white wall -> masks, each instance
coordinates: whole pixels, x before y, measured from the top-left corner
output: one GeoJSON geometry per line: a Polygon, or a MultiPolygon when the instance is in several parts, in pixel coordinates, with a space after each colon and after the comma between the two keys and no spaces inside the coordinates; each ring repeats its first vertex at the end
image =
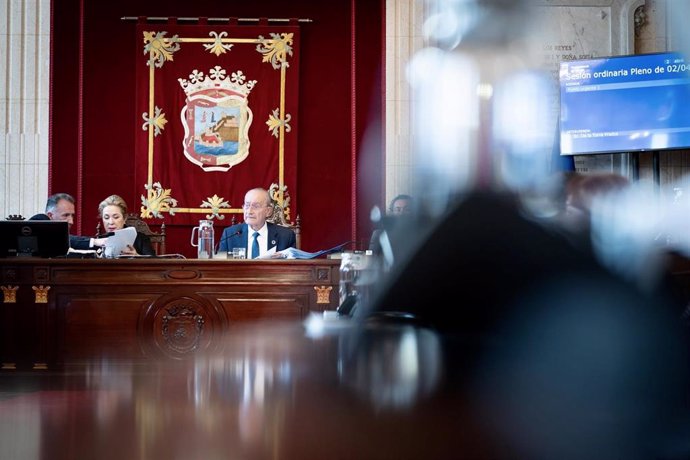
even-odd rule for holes
{"type": "Polygon", "coordinates": [[[1,0],[0,5],[0,219],[10,214],[21,214],[27,217],[44,209],[48,188],[49,106],[50,14],[50,0],[1,0]]]}

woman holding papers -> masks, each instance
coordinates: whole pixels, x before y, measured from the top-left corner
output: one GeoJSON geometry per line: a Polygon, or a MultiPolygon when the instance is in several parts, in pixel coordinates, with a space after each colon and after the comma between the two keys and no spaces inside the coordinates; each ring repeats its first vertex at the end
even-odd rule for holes
{"type": "MultiPolygon", "coordinates": [[[[105,232],[113,232],[125,228],[125,222],[127,211],[127,204],[119,195],[111,195],[101,202],[99,206],[99,213],[105,232]]],[[[147,235],[137,232],[136,238],[132,244],[125,247],[120,253],[114,255],[147,255],[154,256],[155,252],[147,235]]]]}

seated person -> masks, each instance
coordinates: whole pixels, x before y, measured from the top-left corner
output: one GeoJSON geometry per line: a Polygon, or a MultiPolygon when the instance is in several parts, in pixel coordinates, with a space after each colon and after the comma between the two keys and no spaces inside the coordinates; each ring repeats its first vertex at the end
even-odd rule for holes
{"type": "MultiPolygon", "coordinates": [[[[68,222],[68,227],[71,228],[74,222],[75,210],[75,201],[73,197],[66,193],[59,193],[51,195],[46,202],[45,214],[36,214],[28,220],[43,220],[64,221],[68,222]]],[[[105,239],[95,239],[84,236],[80,236],[69,234],[70,248],[80,250],[94,250],[105,244],[105,239]]]]}
{"type": "Polygon", "coordinates": [[[290,229],[266,221],[271,215],[273,209],[268,191],[262,188],[255,188],[246,193],[243,206],[244,216],[244,223],[231,226],[224,230],[219,243],[219,252],[230,251],[234,248],[246,248],[248,259],[257,257],[264,254],[273,248],[277,251],[281,251],[290,247],[296,247],[296,234],[290,229]]]}
{"type": "MultiPolygon", "coordinates": [[[[103,226],[105,232],[112,232],[124,228],[127,211],[127,204],[119,195],[112,195],[103,200],[99,205],[99,216],[102,220],[103,226]]],[[[137,232],[137,236],[133,244],[129,246],[118,255],[156,255],[151,243],[150,239],[147,235],[137,232]]]]}
{"type": "Polygon", "coordinates": [[[595,200],[621,193],[627,189],[630,185],[629,180],[625,177],[615,173],[594,173],[596,174],[582,175],[575,180],[571,180],[571,184],[568,190],[564,223],[571,228],[578,230],[588,229],[590,224],[591,212],[592,205],[595,200]]]}
{"type": "Polygon", "coordinates": [[[389,206],[389,215],[396,215],[411,214],[413,210],[414,202],[413,198],[409,195],[403,194],[399,194],[392,200],[389,206]]]}
{"type": "MultiPolygon", "coordinates": [[[[414,201],[410,195],[403,194],[399,194],[391,200],[388,210],[388,215],[394,217],[409,216],[413,213],[414,201]]],[[[375,229],[370,238],[369,249],[376,253],[381,253],[381,236],[383,229],[381,228],[375,229]]],[[[384,223],[379,223],[380,227],[384,223]]]]}

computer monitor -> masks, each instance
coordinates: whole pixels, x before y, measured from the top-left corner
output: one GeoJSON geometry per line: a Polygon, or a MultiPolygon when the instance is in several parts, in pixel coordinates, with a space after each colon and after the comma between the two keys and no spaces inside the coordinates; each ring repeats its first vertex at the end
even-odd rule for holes
{"type": "Polygon", "coordinates": [[[680,149],[690,148],[690,61],[679,52],[609,57],[560,63],[561,104],[560,133],[561,155],[574,155],[680,149]]]}
{"type": "Polygon", "coordinates": [[[4,258],[11,257],[41,257],[45,258],[65,256],[69,249],[69,236],[68,223],[63,221],[42,221],[36,220],[18,221],[1,220],[0,225],[0,257],[4,258]]]}

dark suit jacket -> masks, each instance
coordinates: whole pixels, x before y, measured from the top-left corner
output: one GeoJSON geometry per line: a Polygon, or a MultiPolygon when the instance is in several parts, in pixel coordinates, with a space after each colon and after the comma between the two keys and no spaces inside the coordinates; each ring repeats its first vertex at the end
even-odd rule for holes
{"type": "Polygon", "coordinates": [[[133,244],[133,246],[139,255],[143,255],[156,256],[155,250],[154,250],[149,236],[139,232],[137,232],[136,238],[133,244]]]}
{"type": "MultiPolygon", "coordinates": [[[[152,246],[149,236],[148,236],[137,231],[137,236],[133,244],[133,246],[139,255],[148,255],[155,256],[156,254],[152,246]]],[[[90,238],[85,236],[70,235],[70,248],[81,250],[98,249],[95,247],[90,247],[90,238]]]]}
{"type": "MultiPolygon", "coordinates": [[[[248,242],[249,234],[253,233],[246,223],[242,223],[229,227],[224,230],[219,243],[219,247],[218,251],[230,251],[234,248],[248,248],[248,242]]],[[[268,229],[268,250],[276,246],[276,251],[280,251],[296,245],[296,237],[294,232],[288,228],[270,223],[267,223],[268,229]]]]}
{"type": "Polygon", "coordinates": [[[73,249],[81,250],[98,249],[90,246],[90,237],[73,235],[69,236],[70,243],[70,247],[73,249]]]}

